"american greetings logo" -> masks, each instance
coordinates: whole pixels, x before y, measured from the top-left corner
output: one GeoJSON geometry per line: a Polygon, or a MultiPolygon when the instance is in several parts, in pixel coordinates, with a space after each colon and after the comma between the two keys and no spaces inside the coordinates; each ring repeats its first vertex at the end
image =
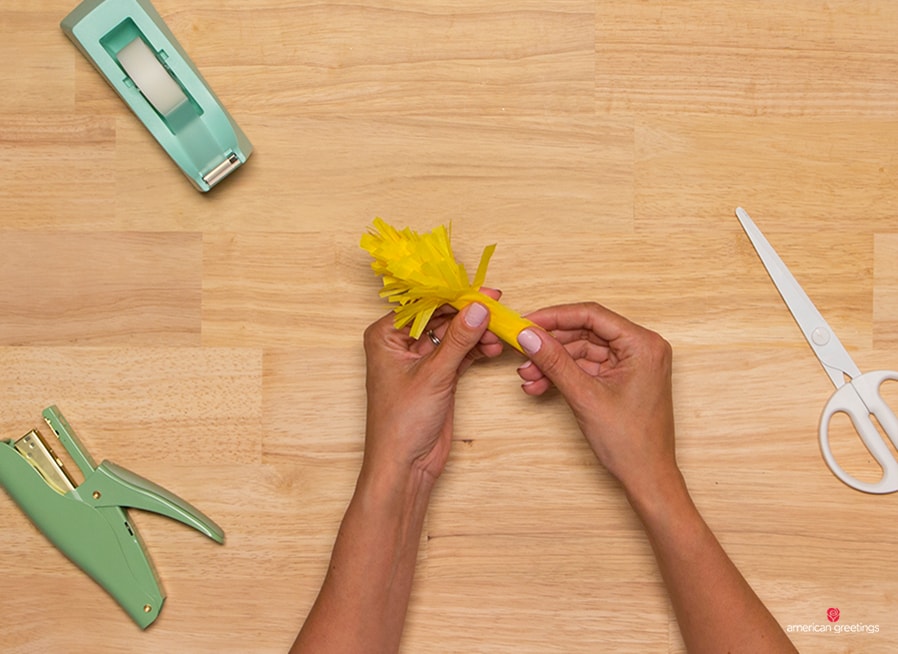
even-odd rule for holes
{"type": "Polygon", "coordinates": [[[879,633],[880,629],[879,624],[849,623],[837,624],[841,616],[840,608],[830,607],[825,612],[827,623],[801,624],[791,624],[786,626],[785,630],[789,633],[853,633],[857,634],[864,633],[879,633]]]}

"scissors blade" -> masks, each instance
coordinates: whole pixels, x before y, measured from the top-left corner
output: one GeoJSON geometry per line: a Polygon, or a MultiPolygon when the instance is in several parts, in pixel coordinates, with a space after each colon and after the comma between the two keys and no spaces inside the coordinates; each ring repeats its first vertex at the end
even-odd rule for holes
{"type": "Polygon", "coordinates": [[[787,267],[744,209],[736,208],[736,215],[780,294],[807,341],[836,388],[843,386],[846,382],[845,375],[852,379],[861,375],[860,371],[846,350],[805,292],[792,275],[787,267]]]}

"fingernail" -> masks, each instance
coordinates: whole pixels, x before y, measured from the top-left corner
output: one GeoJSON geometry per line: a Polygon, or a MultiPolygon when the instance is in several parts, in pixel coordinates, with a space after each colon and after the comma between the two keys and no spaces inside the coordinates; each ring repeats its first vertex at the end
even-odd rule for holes
{"type": "Polygon", "coordinates": [[[522,371],[528,368],[532,365],[532,361],[528,360],[526,362],[517,368],[518,372],[522,371]]]}
{"type": "Polygon", "coordinates": [[[464,318],[466,324],[470,327],[479,327],[484,321],[488,314],[487,308],[482,304],[474,302],[469,306],[464,318]]]}
{"type": "Polygon", "coordinates": [[[525,329],[518,334],[517,339],[519,344],[526,353],[531,355],[536,353],[540,350],[542,343],[539,335],[530,329],[525,329]]]}

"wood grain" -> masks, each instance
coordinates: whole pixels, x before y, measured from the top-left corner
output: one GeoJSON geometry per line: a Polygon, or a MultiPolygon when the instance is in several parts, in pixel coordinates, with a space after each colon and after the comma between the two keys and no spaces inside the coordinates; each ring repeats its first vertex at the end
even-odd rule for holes
{"type": "MultiPolygon", "coordinates": [[[[223,548],[163,517],[131,511],[169,595],[157,624],[141,633],[107,595],[52,548],[9,500],[0,500],[0,648],[5,652],[285,652],[315,597],[361,460],[365,414],[363,329],[387,310],[358,239],[376,215],[423,231],[451,220],[457,256],[472,267],[485,244],[498,243],[487,281],[504,291],[504,303],[522,312],[565,301],[596,300],[664,334],[674,345],[679,459],[697,503],[735,561],[783,625],[827,625],[826,608],[839,607],[843,625],[876,625],[877,633],[792,633],[801,651],[888,653],[898,634],[898,575],[893,574],[895,496],[867,496],[842,485],[818,454],[817,421],[831,388],[735,219],[735,206],[747,208],[864,370],[898,367],[898,89],[898,6],[888,0],[768,1],[376,0],[339,4],[305,1],[157,0],[156,7],[257,148],[248,164],[208,195],[198,194],[57,25],[74,2],[8,0],[0,21],[0,152],[0,438],[17,438],[37,425],[44,406],[59,404],[96,458],[112,460],[172,489],[214,517],[227,531],[223,548]]],[[[402,652],[679,653],[684,648],[649,547],[616,484],[596,463],[559,396],[530,399],[519,391],[512,352],[470,371],[460,386],[453,452],[429,510],[402,652]]],[[[858,476],[876,474],[871,459],[841,424],[835,443],[841,461],[858,476]]],[[[898,407],[898,383],[883,390],[898,407]]]]}

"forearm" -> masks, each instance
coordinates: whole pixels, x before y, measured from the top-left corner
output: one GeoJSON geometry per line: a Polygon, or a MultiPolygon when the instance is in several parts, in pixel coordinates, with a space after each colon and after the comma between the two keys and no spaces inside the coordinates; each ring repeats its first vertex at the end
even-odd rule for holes
{"type": "Polygon", "coordinates": [[[420,537],[433,480],[424,473],[387,471],[364,465],[353,497],[347,510],[334,546],[330,567],[318,597],[292,649],[291,654],[308,653],[323,654],[392,653],[398,650],[414,573],[420,537]]]}
{"type": "Polygon", "coordinates": [[[628,494],[630,501],[643,523],[668,591],[687,650],[692,654],[726,652],[775,653],[796,651],[780,626],[757,596],[728,556],[693,504],[678,470],[665,482],[652,491],[628,494]]]}

